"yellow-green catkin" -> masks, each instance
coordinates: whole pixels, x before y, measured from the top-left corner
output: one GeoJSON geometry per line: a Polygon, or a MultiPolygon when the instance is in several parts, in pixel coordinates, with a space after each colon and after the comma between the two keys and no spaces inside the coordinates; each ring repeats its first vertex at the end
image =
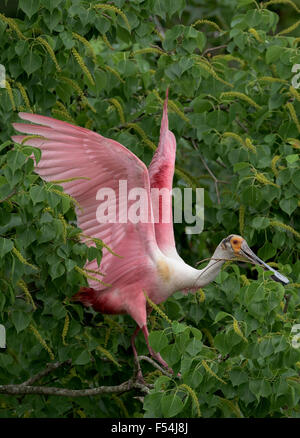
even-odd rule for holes
{"type": "Polygon", "coordinates": [[[278,33],[277,35],[284,35],[289,33],[295,30],[300,24],[300,20],[298,20],[298,21],[294,23],[294,24],[283,30],[278,33]]]}
{"type": "Polygon", "coordinates": [[[86,418],[86,415],[82,409],[78,409],[74,412],[76,412],[80,418],[86,418]]]}
{"type": "Polygon", "coordinates": [[[241,59],[233,55],[229,54],[219,54],[221,55],[216,55],[212,58],[212,62],[221,60],[230,61],[235,61],[239,63],[242,67],[245,65],[245,62],[241,59]]]}
{"type": "Polygon", "coordinates": [[[27,261],[18,250],[14,247],[13,247],[12,251],[13,253],[19,260],[22,264],[29,266],[33,269],[37,270],[38,268],[32,264],[27,261]]]}
{"type": "Polygon", "coordinates": [[[245,146],[244,141],[238,134],[231,132],[226,132],[222,134],[222,137],[226,138],[230,137],[233,138],[243,146],[245,146]]]}
{"type": "Polygon", "coordinates": [[[5,87],[9,97],[12,107],[13,111],[16,111],[16,106],[14,98],[12,89],[10,84],[8,80],[6,80],[5,83],[5,87]]]}
{"type": "Polygon", "coordinates": [[[257,153],[256,148],[253,144],[251,139],[250,138],[246,138],[244,144],[245,142],[245,147],[251,151],[252,152],[256,154],[257,153]]]}
{"type": "Polygon", "coordinates": [[[195,27],[200,24],[206,24],[211,26],[215,28],[217,31],[222,32],[222,29],[214,22],[210,20],[204,19],[200,19],[202,20],[198,20],[191,25],[194,27],[195,27]]]}
{"type": "Polygon", "coordinates": [[[65,321],[64,320],[64,325],[62,333],[62,339],[63,345],[67,345],[66,341],[66,337],[68,332],[70,323],[70,319],[68,314],[66,314],[65,321]]]}
{"type": "Polygon", "coordinates": [[[218,81],[223,83],[231,88],[233,87],[233,85],[223,79],[219,76],[218,75],[213,68],[206,59],[205,62],[202,58],[201,60],[197,60],[196,63],[198,65],[205,70],[211,75],[218,81]]]}
{"type": "Polygon", "coordinates": [[[223,92],[220,97],[221,99],[226,98],[232,99],[237,98],[243,100],[251,105],[257,109],[261,109],[261,106],[256,103],[255,101],[245,94],[240,92],[236,92],[232,91],[233,92],[223,92]]]}
{"type": "Polygon", "coordinates": [[[148,304],[164,319],[170,324],[172,324],[172,322],[162,310],[159,306],[154,303],[148,296],[144,290],[143,292],[145,297],[148,304]]]}
{"type": "Polygon", "coordinates": [[[166,55],[166,54],[162,49],[155,47],[148,47],[150,48],[145,48],[137,50],[131,53],[134,55],[147,54],[149,53],[162,55],[166,55]]]}
{"type": "Polygon", "coordinates": [[[52,109],[52,113],[59,116],[73,124],[76,124],[75,120],[72,117],[67,109],[61,102],[57,101],[56,104],[59,109],[55,108],[52,109]]]}
{"type": "Polygon", "coordinates": [[[245,210],[245,206],[243,205],[241,205],[239,209],[239,226],[240,234],[243,235],[244,229],[245,210]]]}
{"type": "Polygon", "coordinates": [[[285,80],[280,78],[269,76],[263,76],[257,79],[260,82],[277,83],[289,84],[287,83],[289,82],[285,80]]]}
{"type": "Polygon", "coordinates": [[[249,28],[249,33],[251,33],[258,42],[262,43],[264,42],[258,33],[256,29],[252,28],[249,28]]]}
{"type": "Polygon", "coordinates": [[[197,417],[201,417],[201,413],[199,401],[197,396],[195,392],[189,385],[185,384],[182,384],[177,388],[180,389],[182,388],[186,393],[188,393],[192,400],[194,405],[195,405],[197,413],[197,417]]]}
{"type": "Polygon", "coordinates": [[[96,56],[93,48],[89,41],[86,38],[79,34],[75,32],[72,32],[73,37],[79,41],[83,43],[83,44],[90,52],[92,56],[94,63],[96,63],[96,56]]]}
{"type": "Polygon", "coordinates": [[[76,199],[72,197],[72,196],[66,193],[54,188],[48,188],[48,190],[62,197],[63,198],[65,198],[74,203],[78,208],[82,210],[82,208],[76,199]]]}
{"type": "Polygon", "coordinates": [[[248,343],[248,341],[242,332],[239,326],[238,322],[234,317],[233,320],[233,328],[236,334],[244,340],[244,342],[248,343]]]}
{"type": "Polygon", "coordinates": [[[131,33],[131,27],[126,15],[125,14],[123,11],[112,5],[104,4],[98,4],[93,6],[96,9],[101,9],[107,11],[111,11],[121,16],[129,32],[131,33]]]}
{"type": "Polygon", "coordinates": [[[109,284],[105,283],[96,277],[92,276],[88,274],[81,268],[77,266],[75,266],[75,270],[76,270],[82,275],[86,278],[91,280],[96,281],[103,285],[107,287],[112,286],[109,284]]]}
{"type": "Polygon", "coordinates": [[[82,58],[78,52],[75,48],[72,48],[71,51],[73,55],[81,69],[88,79],[91,84],[94,85],[95,85],[94,79],[89,71],[82,58]]]}
{"type": "Polygon", "coordinates": [[[169,99],[168,102],[168,107],[174,111],[181,119],[185,121],[185,122],[190,124],[190,122],[188,118],[185,115],[172,100],[169,99]]]}
{"type": "Polygon", "coordinates": [[[77,180],[89,180],[92,178],[86,177],[72,177],[70,178],[58,180],[52,180],[51,183],[56,184],[58,184],[70,182],[77,180]]]}
{"type": "Polygon", "coordinates": [[[205,301],[206,297],[204,292],[202,288],[201,288],[197,290],[196,293],[197,298],[199,303],[201,304],[205,301]]]}
{"type": "Polygon", "coordinates": [[[32,325],[34,324],[30,324],[29,326],[34,335],[43,347],[48,353],[49,355],[51,360],[54,360],[55,357],[52,351],[40,334],[37,329],[32,325]]]}
{"type": "Polygon", "coordinates": [[[280,155],[275,155],[271,161],[271,167],[273,172],[276,177],[277,177],[279,172],[278,171],[276,167],[276,164],[280,158],[280,155]]]}
{"type": "Polygon", "coordinates": [[[232,411],[233,411],[237,418],[243,418],[244,417],[237,403],[235,403],[231,400],[226,399],[222,397],[218,396],[219,400],[226,405],[232,411]]]}
{"type": "Polygon", "coordinates": [[[103,41],[107,47],[111,50],[115,50],[114,49],[110,43],[105,33],[101,35],[103,40],[103,41]]]}
{"type": "Polygon", "coordinates": [[[241,280],[244,286],[249,286],[251,284],[250,281],[246,276],[247,275],[242,274],[240,277],[241,280]]]}
{"type": "Polygon", "coordinates": [[[256,154],[256,148],[253,144],[251,139],[247,137],[244,141],[243,138],[237,134],[233,132],[226,132],[222,134],[222,137],[226,138],[230,137],[234,139],[239,143],[246,149],[256,154]]]}
{"type": "Polygon", "coordinates": [[[286,106],[288,109],[290,113],[291,117],[297,128],[299,133],[300,133],[300,124],[298,119],[297,116],[295,109],[292,103],[290,102],[286,104],[286,106]]]}
{"type": "Polygon", "coordinates": [[[28,111],[32,112],[32,111],[29,100],[27,93],[23,86],[20,82],[16,82],[16,86],[17,86],[23,99],[25,104],[28,111]]]}
{"type": "Polygon", "coordinates": [[[36,310],[36,306],[26,284],[23,280],[19,280],[17,283],[18,286],[24,291],[27,301],[30,302],[34,310],[36,310]]]}
{"type": "Polygon", "coordinates": [[[205,360],[202,360],[201,362],[203,366],[208,373],[219,381],[223,383],[223,384],[227,384],[223,379],[219,378],[209,366],[205,360]]]}
{"type": "Polygon", "coordinates": [[[113,68],[111,66],[105,65],[104,68],[111,73],[116,77],[117,77],[120,82],[125,83],[125,82],[117,71],[113,68]]]}
{"type": "Polygon", "coordinates": [[[105,276],[105,274],[101,272],[96,270],[92,270],[90,269],[84,268],[85,271],[89,273],[93,273],[98,275],[105,276]]]}
{"type": "Polygon", "coordinates": [[[264,7],[266,7],[270,5],[279,4],[288,4],[292,7],[299,13],[300,13],[300,10],[295,3],[291,0],[271,0],[263,4],[264,7]]]}
{"type": "Polygon", "coordinates": [[[66,243],[67,239],[67,224],[63,215],[61,214],[59,214],[58,217],[62,225],[63,229],[63,242],[66,243]]]}
{"type": "Polygon", "coordinates": [[[105,356],[118,367],[122,367],[121,366],[112,355],[110,352],[103,347],[99,345],[96,348],[97,350],[105,356]]]}
{"type": "Polygon", "coordinates": [[[54,51],[50,45],[47,40],[46,40],[40,36],[36,38],[36,42],[37,41],[44,46],[44,47],[50,56],[56,67],[56,69],[59,73],[61,70],[61,69],[57,61],[54,51]]]}
{"type": "Polygon", "coordinates": [[[106,348],[107,345],[111,334],[112,332],[112,327],[109,327],[106,329],[104,343],[104,347],[106,348]]]}
{"type": "Polygon", "coordinates": [[[67,112],[54,108],[52,110],[52,114],[70,122],[71,123],[75,124],[74,120],[71,117],[67,112]]]}
{"type": "Polygon", "coordinates": [[[300,93],[292,86],[290,86],[289,91],[291,96],[295,98],[296,98],[296,100],[300,102],[300,93]]]}
{"type": "Polygon", "coordinates": [[[276,220],[270,220],[270,225],[272,226],[281,228],[290,232],[298,238],[300,239],[300,233],[299,233],[293,228],[292,227],[281,222],[276,220]]]}
{"type": "Polygon", "coordinates": [[[119,407],[121,411],[122,412],[123,412],[125,418],[130,418],[129,414],[125,405],[121,398],[116,395],[117,394],[112,394],[112,398],[116,403],[119,407]]]}
{"type": "Polygon", "coordinates": [[[255,169],[253,167],[252,171],[255,175],[255,179],[259,182],[264,185],[271,185],[275,187],[279,188],[279,186],[268,179],[264,174],[259,172],[255,169]]]}
{"type": "Polygon", "coordinates": [[[123,109],[119,101],[115,98],[110,98],[109,100],[117,110],[118,113],[120,118],[121,123],[124,124],[126,123],[124,114],[123,109]]]}
{"type": "Polygon", "coordinates": [[[1,12],[0,15],[0,20],[5,23],[14,31],[15,31],[19,38],[25,40],[27,39],[22,33],[19,28],[17,24],[13,18],[9,18],[4,15],[1,12]]]}
{"type": "Polygon", "coordinates": [[[121,256],[115,253],[109,246],[104,243],[101,239],[86,235],[87,234],[81,233],[80,236],[84,238],[88,239],[92,241],[96,244],[96,246],[98,245],[105,248],[113,255],[119,258],[123,258],[123,256],[121,256]]]}
{"type": "Polygon", "coordinates": [[[140,135],[142,139],[151,149],[155,151],[157,148],[155,144],[150,140],[148,138],[146,134],[142,128],[138,125],[135,123],[128,123],[125,125],[133,129],[140,135]]]}
{"type": "Polygon", "coordinates": [[[212,348],[214,348],[214,339],[210,332],[207,328],[202,328],[201,330],[205,335],[206,336],[209,343],[212,348]]]}
{"type": "Polygon", "coordinates": [[[79,96],[83,104],[89,106],[89,108],[91,108],[93,112],[97,112],[96,111],[93,107],[91,107],[83,91],[77,83],[73,80],[67,77],[61,76],[60,79],[65,82],[69,84],[72,88],[79,96]]]}
{"type": "Polygon", "coordinates": [[[294,138],[288,138],[287,140],[289,144],[291,144],[293,148],[298,149],[300,149],[300,141],[294,138]]]}

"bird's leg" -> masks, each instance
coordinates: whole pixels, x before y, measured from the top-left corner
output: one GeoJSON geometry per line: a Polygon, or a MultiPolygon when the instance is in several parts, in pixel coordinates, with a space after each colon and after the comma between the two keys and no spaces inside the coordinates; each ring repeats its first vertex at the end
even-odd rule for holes
{"type": "Polygon", "coordinates": [[[131,345],[133,350],[134,356],[134,361],[137,369],[136,378],[139,382],[144,383],[145,383],[144,380],[141,369],[139,359],[138,361],[138,356],[137,351],[135,345],[135,339],[140,330],[140,326],[139,328],[138,324],[131,338],[131,345]]]}
{"type": "Polygon", "coordinates": [[[154,352],[154,351],[151,346],[150,347],[148,336],[149,338],[149,333],[146,325],[145,324],[142,328],[148,349],[151,356],[161,364],[165,368],[171,373],[173,374],[173,371],[163,359],[159,353],[154,352]]]}

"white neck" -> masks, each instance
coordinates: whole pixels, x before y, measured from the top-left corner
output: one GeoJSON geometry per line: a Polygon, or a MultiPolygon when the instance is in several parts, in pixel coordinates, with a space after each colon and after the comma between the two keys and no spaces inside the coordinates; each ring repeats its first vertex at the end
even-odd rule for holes
{"type": "Polygon", "coordinates": [[[195,280],[194,287],[200,288],[208,284],[216,278],[226,260],[226,255],[224,258],[224,252],[221,247],[218,246],[206,267],[200,270],[196,270],[195,274],[195,280]]]}

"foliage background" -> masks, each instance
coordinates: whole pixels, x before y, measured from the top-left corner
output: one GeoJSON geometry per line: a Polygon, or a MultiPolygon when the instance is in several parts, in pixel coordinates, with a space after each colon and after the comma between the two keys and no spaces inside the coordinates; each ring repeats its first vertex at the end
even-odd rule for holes
{"type": "MultiPolygon", "coordinates": [[[[291,279],[286,288],[272,281],[261,269],[236,264],[226,265],[215,282],[190,297],[177,293],[160,307],[171,322],[154,311],[149,322],[151,344],[183,378],[173,378],[163,375],[146,362],[141,362],[146,382],[154,385],[146,396],[136,389],[127,392],[80,398],[36,395],[0,395],[0,417],[234,417],[299,416],[300,380],[300,350],[291,346],[291,329],[299,320],[300,301],[297,288],[300,282],[299,243],[299,204],[300,92],[291,86],[292,66],[300,63],[299,38],[299,3],[286,0],[260,3],[250,0],[187,1],[183,0],[117,0],[110,2],[71,0],[22,0],[8,3],[2,0],[0,20],[0,63],[6,67],[6,88],[0,89],[1,172],[0,177],[0,322],[7,328],[7,351],[0,351],[0,384],[20,384],[44,369],[49,362],[68,362],[39,381],[38,385],[77,389],[119,384],[133,377],[133,359],[129,344],[135,323],[127,316],[104,316],[70,302],[69,298],[87,281],[83,269],[87,258],[101,258],[101,248],[88,248],[80,242],[72,200],[63,194],[59,186],[42,182],[34,172],[30,146],[13,144],[10,139],[19,110],[48,115],[92,129],[117,140],[129,148],[148,165],[158,140],[163,97],[170,86],[169,121],[178,143],[174,187],[205,187],[205,231],[200,235],[186,236],[183,225],[176,224],[175,230],[179,253],[191,264],[210,256],[220,240],[230,233],[241,233],[258,255],[291,279]]],[[[139,336],[136,344],[140,354],[147,354],[144,340],[139,336]]]]}

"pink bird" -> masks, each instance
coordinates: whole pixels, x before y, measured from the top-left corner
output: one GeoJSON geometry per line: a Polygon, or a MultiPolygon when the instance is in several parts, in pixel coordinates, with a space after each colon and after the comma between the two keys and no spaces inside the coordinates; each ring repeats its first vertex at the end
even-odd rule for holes
{"type": "MultiPolygon", "coordinates": [[[[42,157],[35,170],[46,181],[63,180],[73,178],[86,177],[90,179],[77,179],[61,184],[66,192],[78,201],[82,209],[76,208],[78,223],[84,234],[100,239],[121,257],[117,257],[104,248],[100,271],[105,273],[105,281],[109,286],[100,284],[96,281],[89,279],[89,287],[82,287],[74,298],[104,314],[129,314],[137,322],[137,327],[131,339],[131,344],[138,367],[138,377],[142,378],[134,341],[139,331],[142,330],[151,356],[168,369],[168,366],[158,352],[154,352],[148,341],[147,315],[152,310],[148,308],[144,291],[155,304],[163,302],[176,291],[195,291],[214,280],[226,260],[241,260],[260,265],[273,272],[273,278],[287,285],[288,280],[256,256],[242,237],[237,235],[231,235],[221,241],[208,264],[204,269],[199,270],[187,265],[177,253],[173,232],[171,195],[176,149],[176,139],[168,127],[168,117],[167,112],[168,96],[166,96],[163,109],[159,143],[149,168],[129,150],[115,140],[109,139],[87,129],[48,117],[26,113],[18,113],[21,119],[36,123],[32,124],[14,123],[14,129],[25,134],[42,136],[44,138],[35,138],[18,135],[12,137],[15,142],[22,143],[26,138],[26,144],[39,148],[42,152],[42,157]],[[112,189],[117,201],[117,213],[122,213],[122,209],[129,209],[132,203],[120,189],[119,181],[127,181],[127,190],[142,188],[147,195],[144,205],[148,220],[135,223],[131,221],[116,221],[99,223],[97,216],[98,201],[97,192],[102,188],[112,189]],[[154,188],[160,189],[165,188],[169,190],[169,197],[160,197],[158,208],[152,203],[150,192],[154,188]],[[162,213],[164,208],[169,210],[169,220],[163,224],[162,213]],[[159,218],[158,222],[153,221],[155,216],[159,218]]],[[[86,264],[87,269],[98,270],[97,262],[95,260],[86,264]]]]}

